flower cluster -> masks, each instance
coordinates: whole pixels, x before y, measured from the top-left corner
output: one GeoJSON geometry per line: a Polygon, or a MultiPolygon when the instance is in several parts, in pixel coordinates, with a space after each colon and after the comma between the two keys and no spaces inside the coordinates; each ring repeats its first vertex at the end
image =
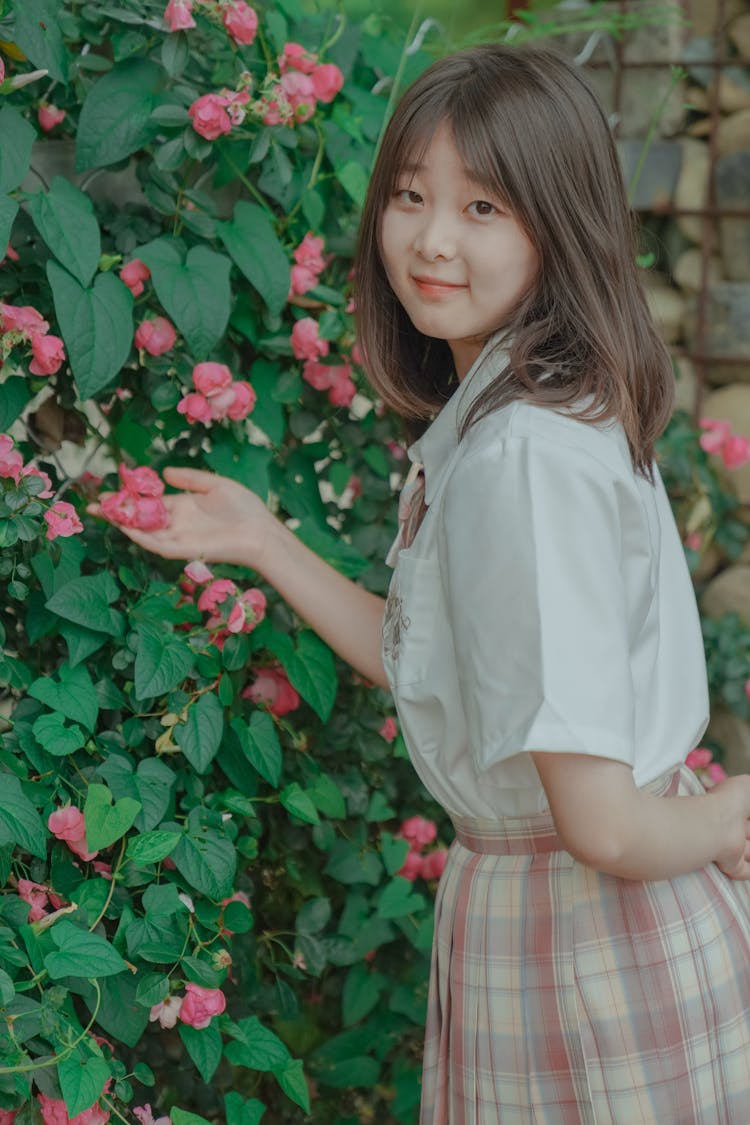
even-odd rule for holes
{"type": "Polygon", "coordinates": [[[162,1028],[170,1029],[175,1026],[178,1018],[183,1023],[198,1029],[208,1028],[213,1016],[223,1013],[227,1004],[221,989],[209,989],[190,982],[185,985],[185,994],[182,998],[172,994],[151,1008],[149,1018],[152,1023],[158,1020],[162,1028]]]}
{"type": "Polygon", "coordinates": [[[241,694],[243,698],[249,698],[258,705],[266,707],[274,716],[281,717],[298,708],[300,704],[300,697],[297,691],[290,683],[285,671],[279,666],[270,666],[260,670],[253,683],[244,688],[241,694]]]}
{"type": "Polygon", "coordinates": [[[704,432],[699,439],[701,448],[707,453],[720,456],[727,469],[736,469],[746,464],[750,459],[750,442],[746,437],[732,433],[729,421],[702,418],[699,423],[704,432]]]}
{"type": "Polygon", "coordinates": [[[278,79],[271,77],[257,106],[265,125],[292,125],[307,121],[314,114],[318,102],[331,103],[343,86],[343,74],[335,64],[318,64],[318,56],[296,43],[287,41],[278,60],[280,75],[278,79]]]}
{"type": "Polygon", "coordinates": [[[2,359],[6,358],[14,346],[23,343],[30,343],[33,358],[29,366],[30,374],[46,376],[56,373],[66,358],[62,339],[49,333],[49,323],[31,306],[14,306],[0,302],[0,331],[3,335],[2,348],[2,359]]]}
{"type": "Polygon", "coordinates": [[[436,840],[437,828],[433,821],[418,816],[414,816],[403,821],[397,835],[408,841],[410,850],[399,873],[404,878],[413,882],[418,876],[426,880],[440,878],[444,870],[448,854],[446,849],[438,849],[422,855],[423,848],[436,840]]]}
{"type": "Polygon", "coordinates": [[[157,316],[152,318],[145,319],[138,327],[135,333],[134,341],[137,348],[146,351],[149,355],[156,356],[166,353],[174,346],[176,339],[176,329],[166,317],[157,316]]]}
{"type": "Polygon", "coordinates": [[[696,773],[706,789],[711,788],[728,777],[727,773],[719,763],[713,761],[713,755],[710,749],[703,747],[699,747],[691,750],[686,759],[686,765],[696,773]]]}
{"type": "Polygon", "coordinates": [[[211,93],[201,96],[192,103],[188,110],[195,131],[206,140],[212,141],[231,132],[233,125],[241,124],[245,116],[245,108],[251,99],[249,89],[234,91],[224,88],[219,94],[211,93]]]}
{"type": "MultiPolygon", "coordinates": [[[[48,499],[54,496],[51,479],[47,473],[31,464],[24,464],[22,456],[15,447],[14,440],[7,434],[0,434],[0,478],[11,478],[17,485],[23,477],[35,476],[42,480],[44,486],[43,490],[36,493],[36,499],[48,499]]],[[[67,537],[83,531],[83,526],[73,505],[65,501],[57,500],[43,513],[47,527],[46,537],[49,541],[59,537],[67,537]]]]}
{"type": "MultiPolygon", "coordinates": [[[[220,0],[219,11],[221,22],[232,39],[239,45],[251,45],[256,36],[258,23],[257,13],[243,0],[220,0]]],[[[164,13],[164,20],[170,32],[192,29],[196,26],[193,16],[194,0],[169,0],[164,13]]]]}
{"type": "Polygon", "coordinates": [[[225,365],[212,362],[204,362],[196,365],[193,369],[192,375],[195,392],[191,392],[184,396],[177,407],[178,412],[184,414],[189,423],[201,422],[206,425],[218,420],[229,419],[237,421],[244,419],[252,412],[258,397],[250,384],[245,381],[234,380],[231,371],[225,365]]]}
{"type": "Polygon", "coordinates": [[[126,527],[149,531],[157,530],[167,527],[169,523],[169,517],[163,501],[164,485],[156,472],[144,465],[130,470],[125,464],[120,464],[119,469],[122,488],[115,493],[102,494],[100,498],[101,512],[104,518],[121,527],[126,527]]]}
{"type": "Polygon", "coordinates": [[[47,915],[47,907],[51,905],[54,911],[60,909],[64,901],[50,887],[19,877],[17,887],[19,897],[28,904],[30,908],[27,921],[32,922],[38,921],[47,915]]]}
{"type": "Polygon", "coordinates": [[[222,650],[228,635],[251,632],[265,617],[267,604],[266,597],[260,589],[253,587],[240,593],[232,579],[215,579],[210,569],[200,561],[193,561],[186,566],[184,572],[188,578],[180,583],[184,601],[192,601],[196,586],[207,584],[198,597],[197,604],[198,610],[209,614],[205,627],[211,631],[218,630],[211,641],[222,650]],[[228,603],[230,599],[234,599],[228,614],[224,602],[228,603]]]}
{"type": "Polygon", "coordinates": [[[313,360],[307,360],[304,364],[302,374],[303,378],[315,389],[319,391],[327,391],[328,400],[333,406],[348,407],[354,399],[356,392],[356,388],[352,378],[352,364],[344,363],[337,365],[326,365],[313,360]]]}
{"type": "Polygon", "coordinates": [[[141,259],[134,258],[121,269],[119,274],[120,278],[129,289],[134,297],[140,296],[144,290],[144,283],[151,275],[151,271],[141,259]]]}

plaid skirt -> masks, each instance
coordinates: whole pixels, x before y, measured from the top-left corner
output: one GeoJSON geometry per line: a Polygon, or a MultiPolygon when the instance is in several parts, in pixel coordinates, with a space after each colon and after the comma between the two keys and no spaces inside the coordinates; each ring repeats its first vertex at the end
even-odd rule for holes
{"type": "MultiPolygon", "coordinates": [[[[606,875],[578,863],[562,847],[549,814],[499,822],[455,817],[456,837],[438,890],[423,1073],[420,1125],[750,1125],[750,884],[728,880],[714,865],[670,880],[633,881],[606,875]]],[[[646,789],[664,795],[703,793],[703,787],[691,770],[684,767],[646,789]]]]}

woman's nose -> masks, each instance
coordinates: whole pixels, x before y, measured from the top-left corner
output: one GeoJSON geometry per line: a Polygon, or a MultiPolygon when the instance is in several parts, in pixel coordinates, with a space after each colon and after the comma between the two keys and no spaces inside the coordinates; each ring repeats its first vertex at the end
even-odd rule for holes
{"type": "Polygon", "coordinates": [[[445,217],[434,212],[424,215],[414,240],[414,246],[416,253],[426,261],[432,261],[442,258],[449,261],[456,254],[456,237],[450,221],[445,217]]]}

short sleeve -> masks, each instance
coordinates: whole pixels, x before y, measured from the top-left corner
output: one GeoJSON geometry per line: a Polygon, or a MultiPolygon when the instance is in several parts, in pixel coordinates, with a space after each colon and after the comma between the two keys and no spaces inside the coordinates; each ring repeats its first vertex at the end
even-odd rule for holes
{"type": "Polygon", "coordinates": [[[587,753],[633,764],[635,716],[626,593],[621,562],[623,481],[587,452],[533,434],[507,438],[479,448],[458,465],[446,487],[439,543],[440,558],[471,751],[480,770],[528,750],[587,753]]]}

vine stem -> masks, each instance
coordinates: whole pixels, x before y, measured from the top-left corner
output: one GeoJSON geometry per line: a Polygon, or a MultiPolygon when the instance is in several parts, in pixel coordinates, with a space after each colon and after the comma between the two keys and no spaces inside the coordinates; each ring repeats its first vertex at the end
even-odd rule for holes
{"type": "Polygon", "coordinates": [[[379,150],[384,133],[398,97],[401,82],[405,68],[408,55],[408,49],[414,38],[419,25],[421,4],[417,2],[401,53],[396,73],[394,77],[376,146],[376,155],[379,150]]]}
{"type": "Polygon", "coordinates": [[[43,1062],[39,1062],[12,1067],[0,1067],[0,1075],[6,1074],[10,1075],[31,1072],[52,1066],[56,1066],[73,1052],[78,1045],[88,1034],[96,1021],[101,1004],[101,990],[96,978],[87,978],[89,983],[94,987],[96,994],[96,1006],[89,1022],[78,1037],[61,1052],[50,1059],[43,1062]]]}
{"type": "Polygon", "coordinates": [[[89,932],[93,932],[104,916],[109,906],[112,899],[115,887],[115,875],[119,873],[122,865],[126,844],[126,839],[124,836],[121,843],[120,851],[114,871],[113,871],[107,896],[98,916],[89,928],[89,932]]]}
{"type": "Polygon", "coordinates": [[[679,67],[672,67],[671,80],[667,90],[652,116],[647,134],[639,155],[639,159],[628,188],[628,203],[632,206],[633,199],[651,146],[653,142],[658,124],[665,110],[669,99],[681,80],[687,76],[687,72],[679,67]]]}

